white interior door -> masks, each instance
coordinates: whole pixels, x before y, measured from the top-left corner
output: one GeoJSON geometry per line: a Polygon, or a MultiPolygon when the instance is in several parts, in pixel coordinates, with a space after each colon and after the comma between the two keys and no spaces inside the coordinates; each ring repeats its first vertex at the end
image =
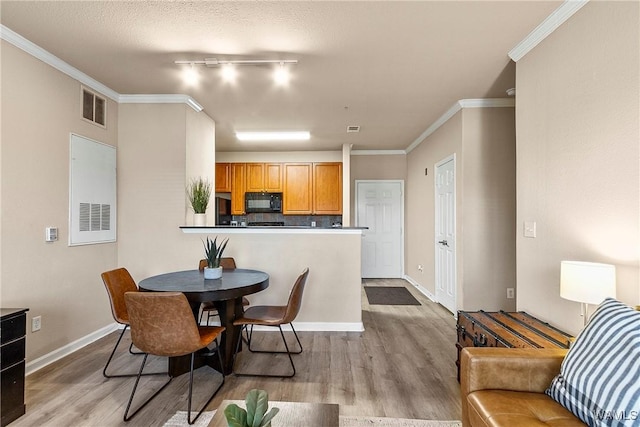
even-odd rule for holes
{"type": "Polygon", "coordinates": [[[435,190],[436,197],[435,206],[435,214],[436,234],[435,251],[436,255],[435,266],[436,300],[442,305],[452,312],[456,313],[456,224],[455,217],[456,213],[455,186],[455,157],[450,157],[436,165],[435,190]]]}
{"type": "Polygon", "coordinates": [[[400,278],[403,274],[403,262],[404,258],[403,247],[403,181],[356,181],[356,225],[369,228],[363,232],[362,257],[362,278],[400,278]]]}

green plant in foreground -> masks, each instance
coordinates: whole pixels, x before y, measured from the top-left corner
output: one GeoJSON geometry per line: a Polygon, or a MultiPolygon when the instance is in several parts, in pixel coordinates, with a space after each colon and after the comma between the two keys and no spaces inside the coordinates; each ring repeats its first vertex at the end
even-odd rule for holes
{"type": "Polygon", "coordinates": [[[205,213],[208,205],[211,194],[211,185],[209,181],[202,178],[202,176],[191,180],[191,181],[187,186],[187,193],[190,204],[195,213],[205,213]]]}
{"type": "Polygon", "coordinates": [[[239,407],[235,404],[230,404],[225,408],[224,413],[229,427],[271,427],[271,421],[279,411],[279,408],[274,407],[267,414],[268,406],[268,395],[266,391],[254,389],[247,394],[245,401],[246,405],[246,410],[239,407]]]}
{"type": "Polygon", "coordinates": [[[228,238],[222,241],[218,247],[217,242],[217,238],[216,236],[212,242],[207,236],[207,240],[203,243],[205,250],[205,257],[207,261],[207,266],[210,268],[217,268],[220,266],[220,262],[221,258],[229,240],[228,238]]]}

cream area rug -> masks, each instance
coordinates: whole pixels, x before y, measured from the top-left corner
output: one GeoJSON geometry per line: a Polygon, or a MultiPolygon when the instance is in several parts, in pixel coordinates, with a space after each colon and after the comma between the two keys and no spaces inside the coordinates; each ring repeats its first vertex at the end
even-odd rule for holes
{"type": "MultiPolygon", "coordinates": [[[[378,417],[364,417],[340,416],[340,422],[339,427],[462,427],[461,421],[442,421],[378,417]]],[[[164,424],[164,427],[177,427],[188,426],[186,411],[178,411],[173,417],[164,424]]],[[[215,411],[202,412],[202,414],[193,425],[195,427],[207,427],[209,423],[215,414],[215,411]]],[[[333,426],[308,426],[311,427],[335,427],[333,426]]]]}

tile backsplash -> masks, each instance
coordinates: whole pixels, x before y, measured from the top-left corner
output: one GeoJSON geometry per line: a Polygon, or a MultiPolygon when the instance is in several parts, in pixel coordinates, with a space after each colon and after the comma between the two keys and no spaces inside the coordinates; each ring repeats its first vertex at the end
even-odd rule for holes
{"type": "Polygon", "coordinates": [[[331,227],[337,224],[342,224],[342,215],[284,215],[280,213],[251,213],[244,215],[235,215],[231,218],[239,224],[243,222],[249,223],[254,222],[284,222],[284,226],[311,226],[312,222],[315,221],[317,227],[331,227]]]}

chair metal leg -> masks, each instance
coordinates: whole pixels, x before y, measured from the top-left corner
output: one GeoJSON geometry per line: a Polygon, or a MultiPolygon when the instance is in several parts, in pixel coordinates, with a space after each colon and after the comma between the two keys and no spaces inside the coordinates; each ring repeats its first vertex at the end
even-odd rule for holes
{"type": "MultiPolygon", "coordinates": [[[[125,325],[113,349],[103,370],[103,376],[106,378],[111,378],[134,377],[138,374],[119,374],[111,375],[107,374],[107,370],[109,365],[112,360],[119,345],[129,325],[125,325]]],[[[129,348],[129,352],[134,355],[144,355],[144,352],[136,352],[132,351],[133,342],[129,348]]],[[[158,373],[148,373],[142,374],[143,376],[154,375],[166,374],[166,372],[160,372],[158,373]]]]}
{"type": "MultiPolygon", "coordinates": [[[[195,422],[202,413],[213,399],[225,382],[225,377],[224,372],[221,372],[222,376],[222,381],[207,401],[202,407],[195,417],[196,418],[191,419],[192,396],[193,384],[193,379],[194,363],[195,353],[192,353],[191,358],[190,376],[189,383],[188,406],[188,424],[194,424],[195,422]]],[[[223,365],[221,354],[217,337],[216,339],[216,348],[221,368],[223,365]]]]}
{"type": "MultiPolygon", "coordinates": [[[[240,333],[234,354],[232,372],[237,376],[252,376],[261,377],[284,378],[290,378],[296,375],[296,371],[295,366],[291,354],[298,354],[303,350],[298,339],[301,350],[297,353],[290,352],[289,348],[284,335],[281,325],[277,325],[278,327],[286,349],[286,352],[276,351],[252,351],[258,353],[269,353],[282,354],[286,353],[289,359],[292,369],[293,373],[289,375],[259,374],[239,373],[235,371],[235,361],[239,348],[241,340],[242,333],[242,329],[247,327],[247,325],[242,325],[244,326],[240,329],[240,333]]],[[[251,340],[252,330],[250,335],[249,333],[249,344],[251,340]]],[[[297,333],[296,336],[297,339],[297,333]]]]}
{"type": "MultiPolygon", "coordinates": [[[[247,344],[250,351],[254,353],[260,353],[283,354],[287,353],[290,354],[301,354],[303,350],[301,343],[297,334],[292,324],[289,324],[291,327],[297,342],[300,349],[299,351],[281,351],[259,350],[255,350],[251,348],[251,339],[253,332],[253,325],[251,325],[251,333],[249,334],[249,338],[247,344]]],[[[285,345],[286,347],[286,340],[285,345]]]]}
{"type": "Polygon", "coordinates": [[[149,354],[145,354],[139,371],[136,377],[136,380],[129,399],[124,415],[124,421],[126,422],[131,419],[154,398],[172,381],[172,377],[169,377],[168,381],[163,384],[156,392],[143,403],[131,414],[129,414],[129,410],[131,406],[140,378],[144,374],[142,374],[148,355],[149,354]]]}
{"type": "Polygon", "coordinates": [[[129,347],[129,353],[133,355],[142,355],[146,353],[139,351],[133,351],[133,343],[131,343],[129,347]]]}

